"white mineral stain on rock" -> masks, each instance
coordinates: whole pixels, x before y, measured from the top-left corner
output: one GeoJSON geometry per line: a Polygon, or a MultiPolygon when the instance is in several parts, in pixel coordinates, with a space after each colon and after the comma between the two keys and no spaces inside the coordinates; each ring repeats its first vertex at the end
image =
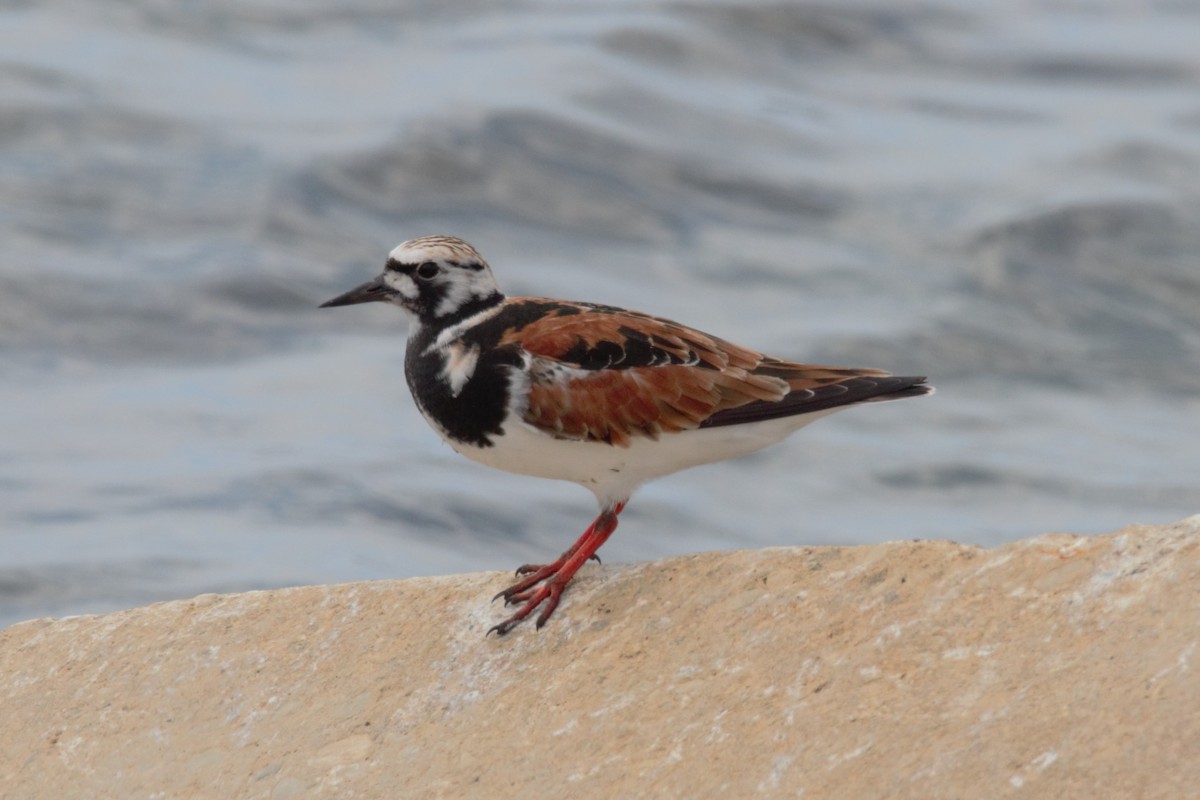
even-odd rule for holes
{"type": "Polygon", "coordinates": [[[321,767],[332,767],[365,760],[372,750],[374,745],[371,736],[367,734],[355,734],[328,744],[319,749],[313,757],[314,763],[321,767]]]}
{"type": "Polygon", "coordinates": [[[272,800],[293,800],[304,797],[308,791],[311,782],[293,777],[284,777],[278,781],[272,789],[270,796],[272,800]]]}

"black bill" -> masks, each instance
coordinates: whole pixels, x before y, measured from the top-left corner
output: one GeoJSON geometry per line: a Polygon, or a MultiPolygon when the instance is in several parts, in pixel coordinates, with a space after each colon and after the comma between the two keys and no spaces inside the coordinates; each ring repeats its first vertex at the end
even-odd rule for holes
{"type": "Polygon", "coordinates": [[[386,301],[396,294],[395,290],[385,284],[380,276],[321,304],[320,308],[352,305],[377,301],[386,301]]]}

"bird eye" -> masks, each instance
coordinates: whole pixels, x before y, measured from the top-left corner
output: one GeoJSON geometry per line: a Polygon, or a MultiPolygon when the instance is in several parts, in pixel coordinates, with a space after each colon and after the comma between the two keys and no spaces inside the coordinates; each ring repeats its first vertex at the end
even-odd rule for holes
{"type": "Polygon", "coordinates": [[[440,270],[439,266],[435,262],[427,261],[422,263],[417,267],[416,274],[420,279],[429,280],[436,276],[440,270]]]}

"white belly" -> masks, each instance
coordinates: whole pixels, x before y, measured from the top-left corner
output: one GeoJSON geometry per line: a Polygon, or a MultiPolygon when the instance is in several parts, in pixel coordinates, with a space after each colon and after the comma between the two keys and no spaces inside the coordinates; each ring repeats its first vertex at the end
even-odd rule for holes
{"type": "Polygon", "coordinates": [[[575,482],[593,491],[602,505],[625,500],[642,483],[690,467],[746,455],[778,442],[805,425],[841,409],[837,408],[813,413],[748,424],[724,426],[664,434],[657,440],[637,436],[627,448],[596,442],[554,439],[511,415],[505,424],[504,435],[493,437],[494,446],[484,448],[452,443],[457,451],[473,460],[504,471],[575,482]]]}

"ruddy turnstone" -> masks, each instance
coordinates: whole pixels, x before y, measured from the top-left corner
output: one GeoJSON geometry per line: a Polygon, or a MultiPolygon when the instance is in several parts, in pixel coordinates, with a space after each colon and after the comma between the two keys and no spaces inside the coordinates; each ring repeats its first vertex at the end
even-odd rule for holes
{"type": "Polygon", "coordinates": [[[520,608],[490,630],[505,635],[540,606],[537,628],[548,621],[570,579],[611,535],[632,492],[645,482],[690,467],[748,454],[779,441],[810,422],[851,405],[931,394],[924,377],[898,377],[882,371],[801,364],[770,357],[663,318],[605,305],[502,294],[486,261],[469,243],[451,236],[426,236],[397,245],[380,276],[322,304],[323,308],[379,301],[400,306],[411,318],[405,361],[407,383],[423,417],[453,449],[471,459],[505,471],[575,482],[594,492],[601,511],[582,536],[553,563],[519,567],[522,579],[495,595],[520,608]]]}

